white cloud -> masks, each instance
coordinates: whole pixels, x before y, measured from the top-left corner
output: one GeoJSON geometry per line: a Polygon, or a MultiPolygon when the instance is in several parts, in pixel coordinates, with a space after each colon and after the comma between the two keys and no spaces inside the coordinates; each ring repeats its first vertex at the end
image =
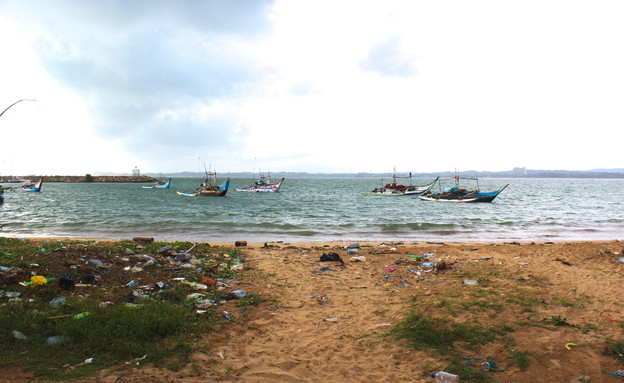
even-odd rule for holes
{"type": "Polygon", "coordinates": [[[514,167],[576,169],[621,167],[620,143],[624,117],[619,110],[624,100],[624,53],[620,49],[624,28],[619,19],[624,4],[603,1],[595,4],[574,1],[503,3],[494,1],[433,3],[406,1],[384,3],[369,1],[252,2],[236,4],[167,2],[94,4],[63,1],[35,8],[28,2],[8,2],[0,6],[0,33],[14,38],[0,40],[0,47],[8,58],[0,62],[3,83],[2,106],[21,98],[37,98],[39,102],[20,106],[0,119],[0,127],[11,127],[4,136],[35,154],[24,156],[22,150],[2,151],[1,166],[11,161],[22,172],[79,173],[96,170],[126,172],[135,165],[153,172],[194,170],[198,156],[224,171],[248,171],[254,157],[260,167],[274,171],[390,171],[395,164],[402,171],[438,171],[454,169],[505,170],[514,167]]]}

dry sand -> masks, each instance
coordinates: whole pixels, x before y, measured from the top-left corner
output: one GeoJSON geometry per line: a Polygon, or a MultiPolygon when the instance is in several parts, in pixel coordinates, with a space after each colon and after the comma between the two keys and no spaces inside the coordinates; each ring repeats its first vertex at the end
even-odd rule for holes
{"type": "Polygon", "coordinates": [[[127,382],[434,382],[429,375],[446,367],[450,359],[433,351],[417,351],[386,335],[390,327],[401,321],[410,310],[418,310],[439,319],[488,327],[505,326],[515,329],[502,340],[462,352],[462,357],[492,359],[503,371],[492,373],[490,382],[617,382],[618,378],[605,374],[624,368],[621,358],[603,353],[609,340],[622,341],[624,306],[622,282],[624,242],[602,242],[460,244],[456,243],[380,244],[363,244],[356,255],[365,257],[364,261],[351,261],[344,244],[268,244],[252,244],[242,249],[247,259],[243,278],[232,287],[264,296],[262,305],[250,308],[223,307],[232,315],[232,323],[206,336],[204,348],[194,354],[192,363],[176,373],[150,365],[143,368],[127,365],[102,371],[98,377],[78,381],[127,382]],[[409,256],[434,252],[437,262],[444,260],[450,269],[426,272],[421,266],[423,261],[409,256]],[[527,353],[530,365],[524,372],[514,365],[507,367],[511,350],[527,353]],[[322,253],[338,253],[346,264],[318,261],[322,253]],[[555,317],[563,319],[567,325],[555,326],[551,320],[555,317]],[[477,285],[462,284],[465,279],[479,280],[477,285]]]}

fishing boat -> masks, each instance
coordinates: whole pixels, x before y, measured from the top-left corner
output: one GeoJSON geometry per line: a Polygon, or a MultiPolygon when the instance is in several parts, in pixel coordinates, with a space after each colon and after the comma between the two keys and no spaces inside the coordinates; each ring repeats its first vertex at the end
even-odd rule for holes
{"type": "Polygon", "coordinates": [[[368,195],[391,196],[410,196],[408,195],[417,196],[427,193],[433,186],[439,178],[439,176],[429,184],[418,186],[412,184],[412,176],[411,171],[407,177],[401,177],[397,176],[395,171],[393,175],[393,180],[382,187],[373,189],[371,192],[362,192],[363,194],[368,195]],[[396,180],[401,178],[405,178],[409,179],[409,185],[398,184],[396,180]]]}
{"type": "Polygon", "coordinates": [[[270,173],[268,183],[265,181],[265,177],[261,172],[260,178],[252,185],[248,187],[240,188],[236,189],[237,192],[251,192],[256,193],[260,192],[275,193],[279,192],[281,186],[284,180],[282,177],[279,182],[275,183],[271,183],[270,178],[270,173]]]}
{"type": "Polygon", "coordinates": [[[229,188],[230,178],[227,178],[223,185],[219,186],[211,183],[210,178],[212,178],[212,182],[216,183],[216,171],[208,171],[207,169],[205,181],[201,183],[199,187],[193,191],[187,191],[185,192],[177,191],[178,196],[179,195],[191,197],[204,196],[225,196],[229,188]]]}
{"type": "Polygon", "coordinates": [[[40,192],[41,190],[43,179],[42,177],[36,184],[29,183],[25,183],[22,187],[22,190],[29,192],[40,192]]]}
{"type": "Polygon", "coordinates": [[[428,201],[445,202],[471,203],[474,202],[492,202],[509,184],[505,185],[499,189],[493,191],[483,192],[479,190],[478,178],[460,177],[458,172],[456,171],[454,176],[455,182],[455,187],[442,190],[432,193],[430,192],[425,195],[418,196],[420,199],[428,201]],[[470,190],[460,187],[459,183],[461,179],[466,180],[472,180],[476,182],[476,186],[475,189],[470,190]]]}
{"type": "Polygon", "coordinates": [[[168,189],[171,183],[171,178],[167,178],[169,179],[167,181],[161,180],[157,181],[155,184],[149,185],[143,185],[142,187],[146,189],[152,189],[156,188],[161,189],[168,189]]]}

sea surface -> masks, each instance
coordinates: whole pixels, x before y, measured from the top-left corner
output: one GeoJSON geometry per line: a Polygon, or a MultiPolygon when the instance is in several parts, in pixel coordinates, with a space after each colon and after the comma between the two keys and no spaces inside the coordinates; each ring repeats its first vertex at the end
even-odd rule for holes
{"type": "MultiPolygon", "coordinates": [[[[479,187],[484,192],[510,184],[492,203],[450,203],[423,201],[415,197],[394,197],[365,195],[361,193],[383,185],[389,179],[369,178],[286,179],[280,193],[239,193],[233,189],[253,184],[253,179],[233,179],[226,197],[181,197],[175,192],[194,189],[201,180],[189,178],[173,179],[170,189],[144,189],[141,184],[97,183],[44,183],[40,194],[18,190],[5,193],[5,203],[0,206],[0,237],[52,237],[130,239],[138,236],[167,241],[183,240],[187,241],[224,242],[243,240],[250,242],[388,242],[393,241],[416,242],[436,241],[453,242],[558,241],[567,240],[607,240],[624,239],[624,179],[479,179],[479,187]]],[[[428,183],[433,179],[413,180],[416,185],[428,183]]],[[[448,179],[443,185],[452,187],[452,181],[448,179]]],[[[469,187],[471,181],[465,181],[462,186],[469,187]]]]}

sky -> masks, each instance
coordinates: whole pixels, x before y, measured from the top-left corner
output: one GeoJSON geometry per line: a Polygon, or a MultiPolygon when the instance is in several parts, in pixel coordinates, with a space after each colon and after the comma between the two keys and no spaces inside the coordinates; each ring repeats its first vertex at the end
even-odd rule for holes
{"type": "Polygon", "coordinates": [[[145,174],[203,170],[204,164],[222,172],[256,171],[337,172],[430,172],[454,170],[504,171],[517,167],[547,170],[583,170],[624,167],[624,1],[426,1],[310,0],[168,1],[0,0],[0,112],[16,101],[26,98],[0,116],[0,175],[74,175],[131,172],[135,167],[145,174]]]}

